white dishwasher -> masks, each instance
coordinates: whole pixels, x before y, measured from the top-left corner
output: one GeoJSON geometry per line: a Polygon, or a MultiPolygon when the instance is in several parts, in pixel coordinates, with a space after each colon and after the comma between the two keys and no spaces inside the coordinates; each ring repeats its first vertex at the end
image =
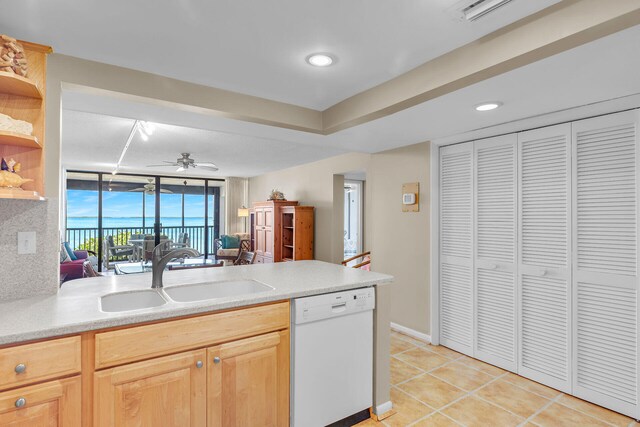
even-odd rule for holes
{"type": "Polygon", "coordinates": [[[375,291],[373,287],[295,299],[293,303],[292,318],[291,368],[291,427],[322,427],[347,417],[372,406],[373,394],[373,310],[375,306],[375,291]]]}

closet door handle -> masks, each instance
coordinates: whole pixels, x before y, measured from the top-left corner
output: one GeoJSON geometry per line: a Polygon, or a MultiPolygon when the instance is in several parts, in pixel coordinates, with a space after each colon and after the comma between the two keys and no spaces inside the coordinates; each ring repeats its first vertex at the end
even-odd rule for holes
{"type": "Polygon", "coordinates": [[[539,275],[542,276],[546,276],[548,274],[548,270],[543,268],[539,270],[539,275]]]}
{"type": "Polygon", "coordinates": [[[489,264],[488,268],[492,270],[496,270],[498,267],[498,265],[496,264],[489,264]]]}

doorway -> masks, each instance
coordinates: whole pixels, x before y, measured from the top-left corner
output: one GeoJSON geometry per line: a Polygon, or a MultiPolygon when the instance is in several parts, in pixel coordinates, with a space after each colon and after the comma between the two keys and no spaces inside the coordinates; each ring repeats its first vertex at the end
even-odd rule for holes
{"type": "Polygon", "coordinates": [[[345,179],[344,184],[344,259],[349,258],[355,255],[363,252],[363,220],[364,216],[363,193],[364,181],[360,180],[349,180],[345,179]]]}

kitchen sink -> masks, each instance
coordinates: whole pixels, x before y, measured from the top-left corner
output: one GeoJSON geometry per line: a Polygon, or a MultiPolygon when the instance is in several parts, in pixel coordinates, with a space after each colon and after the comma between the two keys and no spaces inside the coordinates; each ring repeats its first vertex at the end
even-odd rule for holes
{"type": "Polygon", "coordinates": [[[168,287],[163,288],[165,292],[174,302],[193,302],[235,296],[253,294],[272,290],[275,288],[253,280],[236,280],[232,281],[228,281],[210,282],[187,285],[168,287]]]}
{"type": "Polygon", "coordinates": [[[125,292],[113,293],[101,297],[101,310],[104,312],[120,312],[143,309],[157,307],[166,304],[167,302],[159,292],[155,290],[147,289],[149,290],[144,290],[125,292]]]}

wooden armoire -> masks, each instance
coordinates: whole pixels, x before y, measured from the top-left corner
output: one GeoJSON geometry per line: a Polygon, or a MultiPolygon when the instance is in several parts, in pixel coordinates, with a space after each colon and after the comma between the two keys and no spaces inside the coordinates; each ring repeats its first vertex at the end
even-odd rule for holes
{"type": "Polygon", "coordinates": [[[313,259],[314,231],[314,206],[299,206],[297,201],[267,201],[254,203],[252,209],[252,239],[253,249],[256,253],[255,263],[268,263],[275,262],[313,259]]]}

